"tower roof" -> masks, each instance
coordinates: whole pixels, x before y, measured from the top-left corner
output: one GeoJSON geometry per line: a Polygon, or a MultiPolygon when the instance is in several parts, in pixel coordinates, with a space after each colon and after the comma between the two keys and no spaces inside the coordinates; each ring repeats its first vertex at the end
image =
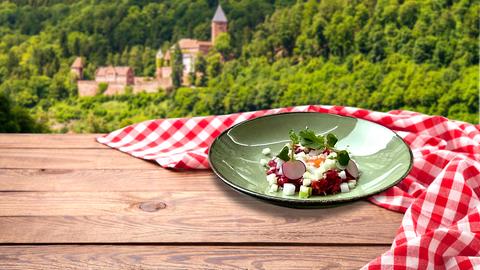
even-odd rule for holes
{"type": "Polygon", "coordinates": [[[220,4],[217,8],[215,14],[212,20],[214,22],[227,22],[227,19],[223,10],[220,4]]]}
{"type": "Polygon", "coordinates": [[[83,61],[81,57],[77,57],[74,61],[71,67],[72,68],[83,68],[83,61]]]}

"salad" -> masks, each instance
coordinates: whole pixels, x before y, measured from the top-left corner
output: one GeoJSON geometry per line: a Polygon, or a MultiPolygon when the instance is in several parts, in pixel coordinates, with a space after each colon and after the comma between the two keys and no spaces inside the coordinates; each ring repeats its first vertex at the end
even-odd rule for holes
{"type": "Polygon", "coordinates": [[[276,156],[272,156],[271,149],[267,148],[262,150],[262,154],[269,158],[263,158],[259,161],[266,169],[266,179],[269,184],[268,192],[277,192],[282,189],[283,194],[290,196],[295,195],[297,191],[300,198],[307,198],[313,195],[326,195],[347,192],[355,188],[358,179],[360,175],[356,162],[350,158],[349,153],[345,150],[336,149],[335,146],[338,140],[334,134],[330,133],[324,136],[315,134],[315,132],[307,128],[297,133],[291,129],[289,133],[290,142],[286,144],[276,156]]]}

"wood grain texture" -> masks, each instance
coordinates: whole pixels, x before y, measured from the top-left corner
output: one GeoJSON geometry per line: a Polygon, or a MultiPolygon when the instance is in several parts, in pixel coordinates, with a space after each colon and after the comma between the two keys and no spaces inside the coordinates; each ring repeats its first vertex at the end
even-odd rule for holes
{"type": "Polygon", "coordinates": [[[0,169],[5,168],[11,168],[30,169],[34,168],[41,169],[121,169],[125,170],[130,169],[159,169],[159,165],[155,163],[139,159],[113,149],[9,149],[1,149],[0,158],[0,169]]]}
{"type": "Polygon", "coordinates": [[[169,170],[157,167],[157,169],[149,170],[141,170],[135,169],[131,170],[109,169],[104,170],[58,169],[0,169],[0,191],[113,191],[202,191],[221,190],[226,189],[224,185],[217,185],[221,180],[216,177],[211,171],[206,170],[184,171],[177,171],[169,170]]]}
{"type": "Polygon", "coordinates": [[[249,242],[330,243],[389,244],[394,237],[402,218],[400,214],[384,210],[369,203],[361,201],[349,205],[326,209],[293,209],[277,206],[262,202],[240,193],[227,189],[223,191],[187,192],[19,192],[0,192],[0,243],[111,243],[142,242],[165,243],[190,242],[207,243],[223,242],[228,243],[249,242]]]}
{"type": "Polygon", "coordinates": [[[353,248],[340,246],[296,246],[292,247],[252,246],[185,246],[70,246],[0,246],[0,269],[32,270],[43,269],[59,270],[88,269],[125,269],[134,270],[173,269],[325,269],[358,269],[387,250],[389,246],[362,246],[353,248]]]}
{"type": "Polygon", "coordinates": [[[0,134],[0,244],[0,269],[217,269],[357,269],[387,250],[401,222],[402,215],[381,208],[364,201],[330,209],[291,209],[273,205],[236,192],[225,185],[209,171],[178,172],[163,169],[154,163],[141,160],[96,143],[94,139],[97,135],[66,135],[0,134]]]}
{"type": "Polygon", "coordinates": [[[105,149],[109,147],[99,143],[94,139],[102,134],[47,134],[49,135],[41,134],[0,134],[0,148],[67,148],[69,149],[80,148],[84,149],[89,148],[105,149]]]}

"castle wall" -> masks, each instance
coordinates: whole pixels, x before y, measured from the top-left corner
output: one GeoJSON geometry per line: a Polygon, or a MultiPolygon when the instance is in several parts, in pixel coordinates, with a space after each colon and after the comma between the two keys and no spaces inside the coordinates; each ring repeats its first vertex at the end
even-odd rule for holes
{"type": "Polygon", "coordinates": [[[156,93],[160,89],[160,85],[158,81],[154,80],[156,81],[151,81],[139,83],[138,84],[136,83],[133,87],[133,93],[145,92],[148,93],[156,93]]]}
{"type": "Polygon", "coordinates": [[[133,84],[134,82],[134,77],[129,75],[125,76],[120,75],[116,76],[114,75],[108,74],[105,76],[97,75],[94,80],[100,83],[116,83],[129,84],[133,84]]]}
{"type": "Polygon", "coordinates": [[[107,88],[104,93],[104,95],[110,96],[113,95],[124,94],[125,92],[125,90],[126,84],[122,83],[115,82],[113,83],[109,83],[107,88]]]}
{"type": "Polygon", "coordinates": [[[94,96],[97,94],[98,88],[98,83],[94,81],[83,80],[79,80],[77,81],[78,95],[81,97],[90,96],[94,96]]]}
{"type": "MultiPolygon", "coordinates": [[[[171,78],[155,78],[135,77],[133,84],[129,85],[119,82],[103,82],[108,84],[108,88],[104,91],[103,95],[109,96],[123,94],[125,93],[126,87],[132,87],[132,91],[134,94],[142,92],[151,93],[156,93],[161,89],[166,90],[170,90],[172,86],[171,78]]],[[[91,80],[79,80],[77,82],[78,92],[79,96],[83,97],[88,96],[93,96],[97,95],[98,91],[98,86],[99,82],[91,80]]]]}

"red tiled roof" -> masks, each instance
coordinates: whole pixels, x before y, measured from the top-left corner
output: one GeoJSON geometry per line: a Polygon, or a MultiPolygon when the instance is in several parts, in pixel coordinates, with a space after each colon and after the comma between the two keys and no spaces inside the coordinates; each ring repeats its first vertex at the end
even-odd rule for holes
{"type": "Polygon", "coordinates": [[[130,70],[134,71],[130,68],[132,67],[124,66],[118,66],[116,67],[110,66],[106,67],[102,67],[98,68],[95,74],[97,75],[95,76],[104,76],[108,74],[115,74],[119,76],[127,76],[127,75],[130,70]]]}
{"type": "Polygon", "coordinates": [[[200,50],[198,49],[202,46],[212,46],[211,42],[209,41],[201,41],[193,39],[180,39],[178,42],[180,49],[185,50],[190,49],[195,49],[200,50]]]}

